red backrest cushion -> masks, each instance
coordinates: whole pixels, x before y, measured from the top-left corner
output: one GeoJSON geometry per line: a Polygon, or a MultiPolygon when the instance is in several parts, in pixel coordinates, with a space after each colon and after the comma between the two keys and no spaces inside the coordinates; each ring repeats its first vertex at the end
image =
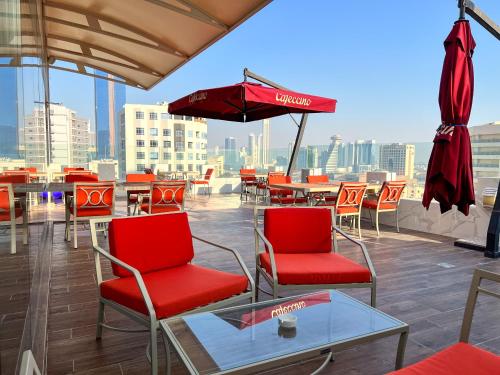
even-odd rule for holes
{"type": "Polygon", "coordinates": [[[152,206],[159,205],[157,206],[181,205],[183,204],[186,185],[186,181],[182,180],[170,181],[165,181],[153,182],[151,186],[151,195],[150,199],[152,206]]]}
{"type": "Polygon", "coordinates": [[[5,185],[1,185],[3,186],[0,186],[0,215],[7,213],[10,213],[10,207],[11,205],[9,191],[9,187],[5,185]]]}
{"type": "Polygon", "coordinates": [[[214,170],[213,168],[208,168],[206,172],[204,178],[206,180],[210,180],[214,170]]]}
{"type": "Polygon", "coordinates": [[[367,188],[367,183],[351,182],[342,182],[337,196],[336,207],[356,207],[360,208],[365,193],[367,188]]]}
{"type": "Polygon", "coordinates": [[[27,173],[24,174],[22,173],[18,174],[12,174],[0,175],[0,183],[28,183],[29,181],[29,174],[27,173]]]}
{"type": "Polygon", "coordinates": [[[65,177],[65,181],[66,183],[79,182],[93,182],[91,181],[97,182],[98,180],[98,175],[92,174],[80,174],[74,173],[76,174],[70,174],[63,176],[65,177]]]}
{"type": "Polygon", "coordinates": [[[278,184],[291,183],[291,178],[290,176],[280,175],[269,175],[268,178],[268,182],[270,185],[273,184],[278,184]]]}
{"type": "MultiPolygon", "coordinates": [[[[143,216],[113,219],[109,226],[109,245],[111,254],[121,260],[144,273],[170,268],[186,264],[191,261],[194,256],[191,231],[189,226],[187,213],[167,214],[143,216]]],[[[121,277],[131,276],[129,272],[114,264],[112,264],[114,275],[121,277]]]]}
{"type": "Polygon", "coordinates": [[[126,177],[126,181],[129,182],[150,182],[155,181],[156,177],[156,175],[152,174],[127,174],[126,177]]]}
{"type": "Polygon", "coordinates": [[[329,179],[327,175],[311,175],[307,176],[307,182],[310,183],[328,183],[329,181],[329,179]]]}
{"type": "Polygon", "coordinates": [[[264,215],[264,233],[266,237],[272,245],[275,253],[324,253],[332,251],[331,229],[332,225],[330,209],[307,208],[277,208],[275,209],[266,209],[264,215]]]}
{"type": "Polygon", "coordinates": [[[89,208],[112,208],[113,203],[114,191],[114,184],[112,183],[106,185],[104,184],[95,185],[89,184],[80,184],[80,183],[76,185],[76,195],[75,204],[78,210],[89,208]]]}
{"type": "Polygon", "coordinates": [[[381,203],[399,203],[402,193],[406,185],[405,181],[385,181],[382,186],[379,199],[381,203]]]}

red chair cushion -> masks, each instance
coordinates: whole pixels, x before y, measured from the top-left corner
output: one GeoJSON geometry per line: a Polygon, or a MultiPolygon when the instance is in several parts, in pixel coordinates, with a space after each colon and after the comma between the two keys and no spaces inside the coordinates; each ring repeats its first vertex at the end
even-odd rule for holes
{"type": "MultiPolygon", "coordinates": [[[[77,211],[77,217],[88,217],[103,216],[107,216],[112,215],[112,210],[109,208],[78,208],[77,211]]],[[[70,210],[71,214],[74,215],[74,207],[72,206],[71,205],[70,210]]]]}
{"type": "MultiPolygon", "coordinates": [[[[10,211],[3,211],[1,212],[0,213],[0,221],[10,221],[11,219],[10,215],[10,211]]],[[[15,218],[22,216],[23,212],[22,208],[15,208],[15,218]]]]}
{"type": "MultiPolygon", "coordinates": [[[[275,254],[276,265],[279,284],[292,284],[296,285],[313,284],[332,284],[355,283],[366,283],[371,281],[371,274],[368,268],[357,263],[341,255],[334,253],[322,253],[312,254],[275,254]]],[[[270,276],[272,275],[270,257],[268,253],[260,253],[260,262],[270,276]]]]}
{"type": "Polygon", "coordinates": [[[298,198],[292,197],[271,197],[271,203],[276,204],[302,204],[307,203],[307,198],[303,197],[296,197],[298,198]]]}
{"type": "MultiPolygon", "coordinates": [[[[162,319],[240,294],[246,290],[248,281],[245,276],[223,272],[190,264],[145,274],[142,276],[155,310],[158,319],[162,319]]],[[[126,277],[105,281],[100,286],[101,296],[144,314],[148,314],[144,301],[134,277],[126,277]]]]}
{"type": "Polygon", "coordinates": [[[339,215],[349,214],[356,213],[357,213],[361,210],[357,207],[349,206],[345,207],[338,207],[336,210],[336,214],[339,215]]]}
{"type": "MultiPolygon", "coordinates": [[[[371,209],[377,209],[377,200],[371,199],[373,200],[364,200],[362,204],[363,207],[371,209]]],[[[393,203],[381,203],[379,208],[384,210],[387,209],[397,209],[397,205],[393,203]]]]}
{"type": "Polygon", "coordinates": [[[191,183],[196,185],[197,184],[207,184],[210,182],[207,180],[192,180],[191,183]]]}
{"type": "Polygon", "coordinates": [[[274,209],[266,209],[264,215],[264,233],[266,237],[272,245],[275,253],[326,253],[331,252],[332,248],[331,231],[331,213],[330,209],[307,208],[278,208],[274,209]]]}
{"type": "Polygon", "coordinates": [[[141,206],[141,210],[144,212],[154,214],[172,212],[176,212],[181,211],[181,207],[176,205],[162,206],[152,205],[151,210],[153,212],[149,212],[149,203],[143,203],[141,206]]]}
{"type": "MultiPolygon", "coordinates": [[[[109,240],[110,254],[137,269],[142,273],[150,272],[183,265],[191,261],[194,255],[191,233],[186,212],[152,216],[139,216],[123,218],[114,218],[109,224],[109,240]]],[[[121,277],[130,276],[130,272],[118,266],[113,263],[113,274],[121,277]]]]}
{"type": "Polygon", "coordinates": [[[491,375],[500,373],[500,356],[494,354],[467,343],[457,343],[423,360],[401,370],[391,372],[390,374],[405,375],[477,375],[491,375]]]}

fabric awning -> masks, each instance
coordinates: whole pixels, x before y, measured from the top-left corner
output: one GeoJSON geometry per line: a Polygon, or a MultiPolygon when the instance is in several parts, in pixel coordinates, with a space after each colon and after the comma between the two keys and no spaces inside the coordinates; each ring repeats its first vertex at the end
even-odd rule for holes
{"type": "MultiPolygon", "coordinates": [[[[27,2],[21,2],[21,41],[15,38],[0,45],[0,57],[11,57],[10,66],[23,66],[23,58],[44,55],[52,68],[93,76],[95,69],[104,72],[129,85],[146,89],[150,88],[221,38],[268,4],[272,0],[247,0],[243,1],[225,0],[84,0],[45,0],[40,2],[43,6],[43,12],[35,9],[27,2]],[[45,47],[46,53],[40,53],[45,47]]],[[[13,15],[0,11],[0,28],[6,27],[13,15]]]]}

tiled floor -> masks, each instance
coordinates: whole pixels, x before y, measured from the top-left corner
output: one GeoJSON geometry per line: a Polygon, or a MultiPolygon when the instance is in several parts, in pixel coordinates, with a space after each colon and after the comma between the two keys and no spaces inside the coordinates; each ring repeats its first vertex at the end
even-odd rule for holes
{"type": "MultiPolygon", "coordinates": [[[[452,239],[422,233],[407,231],[398,234],[391,228],[385,228],[379,239],[365,222],[363,235],[378,275],[378,308],[410,324],[410,334],[404,363],[408,364],[423,358],[444,347],[457,341],[466,297],[473,269],[478,266],[500,272],[500,261],[484,258],[481,253],[454,247],[452,239]],[[440,263],[449,263],[451,268],[440,267],[440,263]]],[[[89,374],[144,374],[150,372],[145,353],[148,335],[140,333],[132,334],[106,331],[100,343],[94,339],[97,302],[94,265],[88,229],[81,228],[77,251],[63,241],[64,225],[55,224],[48,329],[48,374],[84,373],[89,374]]],[[[240,205],[239,196],[212,196],[209,201],[205,196],[187,203],[193,233],[205,238],[237,249],[253,272],[255,266],[251,205],[240,205]]],[[[383,374],[393,369],[397,339],[393,337],[338,353],[335,362],[327,367],[324,374],[383,374]]],[[[499,302],[490,297],[482,297],[477,308],[471,336],[471,341],[500,354],[500,337],[499,302]]],[[[227,257],[202,246],[196,248],[198,262],[213,265],[226,270],[237,270],[237,264],[227,257]]],[[[317,360],[274,370],[274,374],[308,374],[321,362],[317,360]]],[[[133,326],[126,318],[108,309],[106,319],[114,325],[133,326]]],[[[369,291],[353,290],[348,293],[364,301],[369,302],[369,291]]],[[[340,249],[350,256],[357,257],[353,250],[345,241],[340,241],[340,249]]],[[[174,355],[173,374],[186,373],[174,355]]],[[[51,219],[63,219],[63,211],[59,207],[50,213],[51,219]]],[[[164,371],[164,355],[160,362],[164,371]]],[[[160,344],[160,353],[164,350],[160,344]]]]}

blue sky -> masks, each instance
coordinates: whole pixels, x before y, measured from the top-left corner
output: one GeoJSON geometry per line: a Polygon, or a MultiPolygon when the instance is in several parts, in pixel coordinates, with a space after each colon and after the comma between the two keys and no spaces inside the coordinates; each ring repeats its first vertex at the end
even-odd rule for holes
{"type": "MultiPolygon", "coordinates": [[[[340,134],[345,140],[374,139],[380,142],[410,142],[431,141],[440,119],[437,98],[444,51],[442,44],[458,15],[457,0],[430,0],[425,2],[392,0],[365,0],[351,1],[329,0],[276,0],[230,34],[149,91],[127,88],[127,103],[152,103],[163,100],[172,101],[197,89],[228,85],[241,81],[244,67],[294,90],[338,99],[337,112],[332,114],[311,115],[303,144],[327,144],[332,134],[340,134]]],[[[477,44],[474,56],[475,76],[475,94],[470,125],[500,120],[500,43],[471,19],[472,30],[477,44]]],[[[84,117],[93,118],[93,79],[62,72],[52,71],[52,100],[63,102],[84,117]]],[[[238,146],[245,145],[248,132],[260,133],[260,124],[244,124],[209,121],[209,145],[222,145],[225,136],[234,136],[239,140],[238,146]]],[[[296,128],[289,117],[271,119],[271,147],[285,147],[294,137],[296,128]]],[[[477,4],[500,24],[500,2],[496,0],[476,0],[477,4]]]]}

